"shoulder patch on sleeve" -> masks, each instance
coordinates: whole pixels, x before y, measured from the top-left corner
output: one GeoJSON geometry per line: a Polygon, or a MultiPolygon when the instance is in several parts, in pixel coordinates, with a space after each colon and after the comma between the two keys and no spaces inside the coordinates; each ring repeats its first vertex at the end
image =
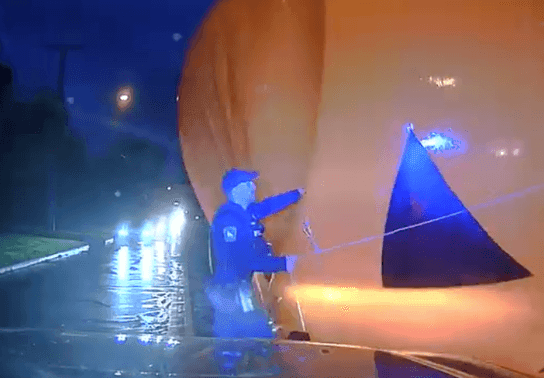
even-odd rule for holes
{"type": "Polygon", "coordinates": [[[228,226],[223,228],[223,234],[225,242],[235,242],[237,237],[237,228],[234,226],[228,226]]]}

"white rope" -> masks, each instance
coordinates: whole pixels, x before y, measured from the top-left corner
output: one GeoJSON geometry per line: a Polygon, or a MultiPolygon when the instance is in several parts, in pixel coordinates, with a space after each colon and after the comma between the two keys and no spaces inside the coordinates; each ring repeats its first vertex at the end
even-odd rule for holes
{"type": "Polygon", "coordinates": [[[303,225],[303,231],[314,248],[314,252],[318,254],[330,252],[334,250],[368,242],[379,238],[383,238],[397,233],[418,227],[469,212],[469,210],[475,210],[491,206],[510,199],[523,196],[544,189],[544,184],[539,184],[527,188],[523,190],[499,197],[491,201],[469,207],[465,210],[463,210],[433,219],[393,230],[389,232],[377,235],[366,237],[356,241],[344,243],[324,249],[319,248],[311,229],[309,219],[307,218],[303,225]]]}

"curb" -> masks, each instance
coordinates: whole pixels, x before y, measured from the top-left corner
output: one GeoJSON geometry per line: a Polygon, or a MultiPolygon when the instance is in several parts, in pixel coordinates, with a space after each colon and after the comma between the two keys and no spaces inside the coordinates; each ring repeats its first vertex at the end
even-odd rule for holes
{"type": "Polygon", "coordinates": [[[53,231],[40,229],[20,228],[13,228],[5,231],[12,233],[30,235],[58,239],[62,239],[78,241],[88,244],[95,242],[99,242],[100,244],[107,245],[112,244],[114,240],[114,234],[108,232],[104,232],[100,235],[96,235],[92,233],[85,232],[59,231],[53,231]]]}
{"type": "Polygon", "coordinates": [[[19,263],[6,267],[0,268],[0,275],[34,265],[51,260],[73,256],[79,254],[84,251],[89,251],[89,244],[83,246],[69,250],[60,252],[47,256],[27,261],[19,263]]]}

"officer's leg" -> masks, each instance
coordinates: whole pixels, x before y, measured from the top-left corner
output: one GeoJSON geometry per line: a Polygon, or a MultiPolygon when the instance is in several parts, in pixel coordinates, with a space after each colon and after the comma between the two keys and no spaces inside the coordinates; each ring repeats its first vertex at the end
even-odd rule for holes
{"type": "Polygon", "coordinates": [[[271,327],[269,323],[269,319],[264,309],[257,308],[253,311],[247,312],[243,314],[243,323],[240,325],[244,327],[242,331],[246,337],[259,338],[273,339],[274,335],[271,327]]]}
{"type": "Polygon", "coordinates": [[[206,294],[205,289],[205,282],[210,281],[211,275],[208,258],[208,247],[209,225],[205,222],[195,227],[193,238],[195,242],[188,250],[188,267],[187,271],[188,277],[188,286],[192,309],[192,319],[194,335],[198,337],[213,337],[213,309],[212,304],[206,294]]]}
{"type": "Polygon", "coordinates": [[[269,323],[269,319],[264,309],[258,307],[253,311],[244,313],[242,320],[245,328],[244,335],[246,338],[244,348],[244,352],[248,357],[250,370],[264,370],[272,372],[277,372],[279,366],[276,360],[278,357],[277,352],[277,346],[272,343],[275,336],[269,323]],[[262,340],[255,340],[257,338],[262,340]]]}
{"type": "Polygon", "coordinates": [[[269,322],[269,318],[265,310],[261,308],[258,308],[254,311],[247,313],[244,321],[251,330],[251,337],[258,338],[261,340],[248,339],[246,345],[246,352],[249,358],[249,369],[252,371],[260,371],[273,374],[278,374],[281,372],[280,363],[279,345],[274,344],[275,335],[269,322]]]}
{"type": "Polygon", "coordinates": [[[193,328],[195,336],[200,337],[213,337],[214,335],[213,331],[214,319],[214,310],[203,289],[198,291],[194,290],[191,293],[193,308],[193,328]]]}
{"type": "Polygon", "coordinates": [[[214,335],[217,339],[215,341],[214,355],[216,363],[217,363],[221,374],[226,375],[236,375],[238,371],[238,368],[244,356],[244,352],[240,345],[240,342],[232,339],[239,337],[239,328],[237,323],[240,317],[240,312],[236,311],[232,312],[225,312],[216,310],[214,320],[214,335]]]}
{"type": "Polygon", "coordinates": [[[237,311],[226,313],[215,312],[214,333],[218,339],[216,340],[215,355],[221,374],[229,375],[233,375],[242,371],[257,369],[265,369],[270,365],[269,360],[272,354],[270,346],[263,342],[254,340],[253,338],[262,338],[273,339],[273,334],[267,322],[267,318],[265,312],[261,310],[245,312],[245,314],[240,307],[237,311]],[[261,361],[257,360],[261,357],[261,361]]]}

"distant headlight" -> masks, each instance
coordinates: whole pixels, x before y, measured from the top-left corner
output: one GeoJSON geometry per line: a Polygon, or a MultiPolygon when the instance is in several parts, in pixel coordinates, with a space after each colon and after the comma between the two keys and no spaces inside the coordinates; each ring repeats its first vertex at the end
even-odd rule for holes
{"type": "Polygon", "coordinates": [[[125,227],[121,228],[118,232],[118,235],[122,237],[124,237],[128,236],[129,232],[127,228],[125,227]]]}
{"type": "Polygon", "coordinates": [[[147,223],[144,227],[142,231],[142,237],[145,238],[149,238],[153,237],[154,233],[154,228],[152,223],[147,223]]]}

